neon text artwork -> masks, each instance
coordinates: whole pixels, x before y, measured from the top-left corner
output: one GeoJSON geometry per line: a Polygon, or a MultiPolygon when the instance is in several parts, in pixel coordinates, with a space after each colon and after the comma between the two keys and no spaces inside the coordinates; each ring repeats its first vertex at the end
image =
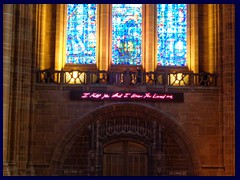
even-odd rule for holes
{"type": "Polygon", "coordinates": [[[170,102],[183,102],[183,93],[167,93],[147,92],[143,92],[145,93],[139,92],[140,93],[136,92],[89,92],[75,91],[71,91],[70,94],[70,98],[73,100],[117,100],[121,101],[128,100],[133,100],[152,101],[156,101],[165,102],[163,101],[170,102]]]}

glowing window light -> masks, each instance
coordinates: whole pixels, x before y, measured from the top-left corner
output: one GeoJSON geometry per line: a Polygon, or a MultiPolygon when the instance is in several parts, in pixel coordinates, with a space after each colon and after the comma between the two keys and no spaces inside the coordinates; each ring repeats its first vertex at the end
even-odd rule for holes
{"type": "Polygon", "coordinates": [[[142,5],[140,4],[113,4],[112,7],[112,64],[136,65],[141,65],[141,60],[142,52],[141,48],[142,40],[142,5]]]}
{"type": "Polygon", "coordinates": [[[66,83],[71,84],[85,84],[86,82],[86,73],[75,71],[71,71],[73,72],[66,72],[66,83]]]}
{"type": "Polygon", "coordinates": [[[68,15],[67,32],[67,37],[66,52],[67,50],[66,59],[66,63],[73,64],[96,64],[96,8],[97,8],[96,4],[68,4],[68,12],[67,17],[68,15]]]}
{"type": "Polygon", "coordinates": [[[158,41],[157,49],[158,51],[157,56],[157,60],[158,66],[186,66],[186,51],[187,47],[186,43],[187,31],[187,24],[186,19],[187,9],[187,5],[185,4],[157,4],[157,43],[158,41]]]}

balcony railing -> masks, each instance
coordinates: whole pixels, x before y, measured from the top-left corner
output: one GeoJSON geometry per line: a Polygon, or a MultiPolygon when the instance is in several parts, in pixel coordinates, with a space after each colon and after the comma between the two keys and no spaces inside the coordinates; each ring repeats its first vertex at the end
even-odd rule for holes
{"type": "Polygon", "coordinates": [[[77,70],[67,71],[61,70],[63,71],[49,70],[37,70],[37,83],[44,83],[48,84],[51,83],[64,84],[93,85],[97,84],[114,85],[135,85],[140,86],[138,85],[161,86],[203,86],[208,87],[217,85],[217,75],[209,73],[195,73],[187,71],[169,72],[165,71],[165,72],[158,71],[150,72],[144,72],[138,71],[136,72],[127,70],[122,72],[100,71],[81,71],[77,70]]]}

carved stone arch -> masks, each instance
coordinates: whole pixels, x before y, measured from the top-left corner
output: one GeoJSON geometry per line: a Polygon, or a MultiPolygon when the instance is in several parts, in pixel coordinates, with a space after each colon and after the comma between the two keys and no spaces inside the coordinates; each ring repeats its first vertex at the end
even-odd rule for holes
{"type": "MultiPolygon", "coordinates": [[[[121,118],[129,118],[135,121],[141,121],[155,126],[160,129],[162,128],[164,133],[160,135],[164,135],[166,133],[170,134],[183,152],[186,156],[189,165],[189,171],[187,175],[200,175],[200,165],[196,151],[194,146],[186,132],[182,128],[175,119],[158,109],[149,105],[137,103],[127,102],[121,102],[117,103],[110,103],[97,108],[82,116],[63,136],[56,148],[52,157],[51,164],[52,175],[60,175],[63,163],[69,150],[72,146],[76,139],[77,139],[84,129],[88,129],[93,134],[91,135],[92,141],[92,148],[89,152],[89,156],[93,156],[98,160],[94,160],[95,165],[99,160],[99,149],[101,145],[101,141],[97,135],[99,136],[99,130],[98,126],[103,125],[104,122],[115,120],[121,118]]],[[[156,142],[152,139],[153,143],[149,145],[154,147],[155,143],[159,143],[158,138],[156,142]]],[[[93,170],[95,172],[99,172],[101,168],[93,170]]],[[[156,173],[152,173],[152,175],[159,175],[156,173]]],[[[122,133],[125,133],[125,130],[122,130],[122,133]]],[[[154,127],[153,128],[153,132],[154,134],[154,127]]],[[[128,136],[126,132],[126,137],[128,136]]],[[[158,130],[159,133],[161,130],[158,130]]],[[[107,142],[104,142],[105,145],[107,142]]]]}

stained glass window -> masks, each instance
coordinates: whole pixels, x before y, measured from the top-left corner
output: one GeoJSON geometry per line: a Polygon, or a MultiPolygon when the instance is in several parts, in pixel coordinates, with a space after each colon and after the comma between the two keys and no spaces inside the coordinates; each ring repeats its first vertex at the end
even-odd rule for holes
{"type": "Polygon", "coordinates": [[[68,12],[67,17],[68,15],[67,32],[67,41],[66,52],[67,50],[66,59],[66,63],[75,64],[95,64],[96,62],[96,8],[97,8],[96,4],[68,4],[68,12]]]}
{"type": "Polygon", "coordinates": [[[157,29],[158,43],[157,47],[158,51],[157,56],[157,61],[159,66],[186,66],[186,52],[187,44],[186,46],[187,26],[186,18],[187,10],[187,5],[185,4],[158,4],[157,7],[157,29]]]}
{"type": "Polygon", "coordinates": [[[112,7],[112,64],[131,65],[141,65],[141,58],[142,30],[142,5],[140,4],[113,4],[112,7]]]}

